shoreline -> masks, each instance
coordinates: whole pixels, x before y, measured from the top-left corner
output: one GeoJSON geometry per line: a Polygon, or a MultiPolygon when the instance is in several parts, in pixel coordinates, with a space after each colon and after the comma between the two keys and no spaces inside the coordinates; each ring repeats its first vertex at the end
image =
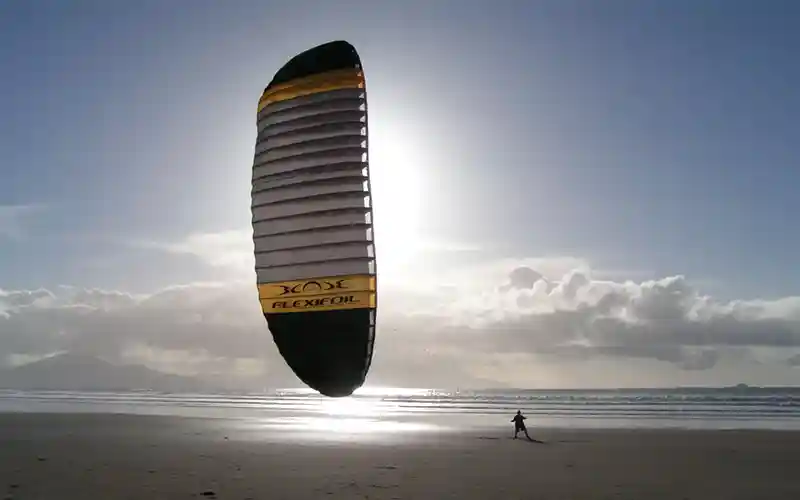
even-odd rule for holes
{"type": "MultiPolygon", "coordinates": [[[[403,431],[403,424],[409,424],[407,431],[411,432],[470,433],[470,434],[512,429],[513,426],[504,415],[493,415],[493,423],[486,423],[475,425],[443,425],[452,415],[437,415],[420,418],[406,415],[401,417],[380,415],[361,416],[327,415],[323,413],[313,414],[287,411],[268,411],[260,414],[255,410],[232,415],[188,414],[173,413],[169,411],[159,412],[112,411],[93,409],[92,410],[54,411],[0,411],[0,421],[21,417],[40,418],[58,417],[75,418],[87,418],[153,419],[178,420],[188,422],[258,422],[275,430],[285,427],[300,427],[312,431],[320,431],[324,425],[331,424],[335,428],[339,427],[334,422],[345,422],[354,426],[361,422],[365,423],[382,422],[389,424],[401,424],[397,430],[403,431]],[[289,425],[282,422],[295,422],[289,425]]],[[[579,426],[546,424],[542,425],[536,424],[536,417],[529,417],[525,424],[529,430],[534,429],[557,432],[648,433],[690,432],[709,433],[743,432],[770,433],[800,433],[800,429],[787,427],[702,427],[681,425],[681,420],[676,419],[674,425],[645,426],[641,425],[623,426],[624,422],[648,421],[645,419],[620,419],[619,424],[614,426],[579,426]]],[[[595,420],[591,415],[580,419],[588,421],[595,420]]],[[[599,417],[595,419],[604,422],[610,419],[599,417]]],[[[335,429],[346,433],[353,429],[335,429]]],[[[490,419],[482,418],[485,422],[490,419]]],[[[466,419],[457,423],[464,423],[466,419]]]]}
{"type": "MultiPolygon", "coordinates": [[[[506,428],[512,414],[450,413],[427,413],[352,414],[300,409],[237,409],[208,407],[150,406],[123,405],[119,406],[81,403],[52,408],[42,405],[20,409],[0,408],[0,418],[5,415],[96,415],[153,417],[229,421],[258,421],[275,428],[298,428],[320,430],[330,427],[350,429],[359,425],[381,427],[387,430],[427,430],[444,432],[487,431],[506,428]]],[[[639,431],[755,431],[800,432],[800,421],[797,417],[763,420],[723,415],[716,419],[706,418],[680,418],[641,416],[617,418],[595,415],[562,417],[525,413],[528,418],[527,425],[531,428],[553,430],[622,432],[639,431]]]]}
{"type": "Polygon", "coordinates": [[[503,427],[517,410],[521,409],[532,425],[543,428],[629,429],[634,428],[678,429],[765,429],[800,430],[800,400],[797,393],[787,390],[779,394],[763,395],[704,393],[637,394],[602,396],[589,392],[573,394],[559,393],[542,396],[484,394],[473,397],[432,397],[416,394],[409,390],[399,396],[387,390],[382,393],[338,399],[323,398],[312,394],[240,396],[213,394],[168,394],[149,392],[0,392],[0,412],[61,413],[155,414],[188,417],[248,417],[271,418],[276,424],[284,427],[294,425],[321,428],[332,425],[354,426],[347,419],[378,422],[382,426],[480,428],[503,427]]]}

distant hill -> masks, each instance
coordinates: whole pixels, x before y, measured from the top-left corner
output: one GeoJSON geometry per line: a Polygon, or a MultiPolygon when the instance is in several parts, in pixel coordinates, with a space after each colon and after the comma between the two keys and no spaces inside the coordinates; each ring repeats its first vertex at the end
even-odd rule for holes
{"type": "Polygon", "coordinates": [[[197,378],[168,374],[137,365],[116,365],[91,356],[66,353],[10,369],[0,369],[0,389],[29,390],[117,391],[132,390],[151,390],[169,392],[198,392],[219,391],[224,389],[197,378]]]}

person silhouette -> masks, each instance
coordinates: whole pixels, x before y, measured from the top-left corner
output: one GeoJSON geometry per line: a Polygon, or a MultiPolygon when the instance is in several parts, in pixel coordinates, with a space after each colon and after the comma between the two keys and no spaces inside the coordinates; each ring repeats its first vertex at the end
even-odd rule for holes
{"type": "Polygon", "coordinates": [[[523,431],[526,437],[529,441],[534,441],[530,436],[525,425],[524,421],[527,417],[523,416],[519,410],[518,410],[515,416],[511,420],[515,425],[515,430],[513,439],[517,439],[519,432],[523,431]]]}

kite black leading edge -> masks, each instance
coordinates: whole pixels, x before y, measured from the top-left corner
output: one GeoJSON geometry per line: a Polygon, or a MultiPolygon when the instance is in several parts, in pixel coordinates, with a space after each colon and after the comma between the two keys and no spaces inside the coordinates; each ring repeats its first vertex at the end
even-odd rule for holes
{"type": "Polygon", "coordinates": [[[308,386],[330,397],[348,396],[363,384],[371,364],[375,333],[376,279],[368,162],[367,102],[364,73],[356,48],[344,41],[334,41],[310,49],[289,60],[274,76],[258,101],[257,134],[252,181],[252,216],[256,274],[261,307],[279,351],[296,375],[308,386]]]}

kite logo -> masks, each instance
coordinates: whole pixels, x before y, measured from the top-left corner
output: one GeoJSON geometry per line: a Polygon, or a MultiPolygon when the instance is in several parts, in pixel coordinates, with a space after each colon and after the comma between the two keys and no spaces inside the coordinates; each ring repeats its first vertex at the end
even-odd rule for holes
{"type": "Polygon", "coordinates": [[[345,279],[334,280],[336,281],[323,280],[319,281],[315,280],[311,280],[298,283],[292,286],[282,285],[284,284],[277,285],[284,289],[280,295],[294,294],[309,292],[319,292],[321,293],[328,292],[335,289],[347,289],[344,285],[345,279]]]}
{"type": "Polygon", "coordinates": [[[338,295],[337,296],[312,298],[306,299],[299,299],[292,301],[277,301],[272,303],[272,309],[311,309],[321,307],[356,304],[360,302],[354,295],[338,295]]]}

